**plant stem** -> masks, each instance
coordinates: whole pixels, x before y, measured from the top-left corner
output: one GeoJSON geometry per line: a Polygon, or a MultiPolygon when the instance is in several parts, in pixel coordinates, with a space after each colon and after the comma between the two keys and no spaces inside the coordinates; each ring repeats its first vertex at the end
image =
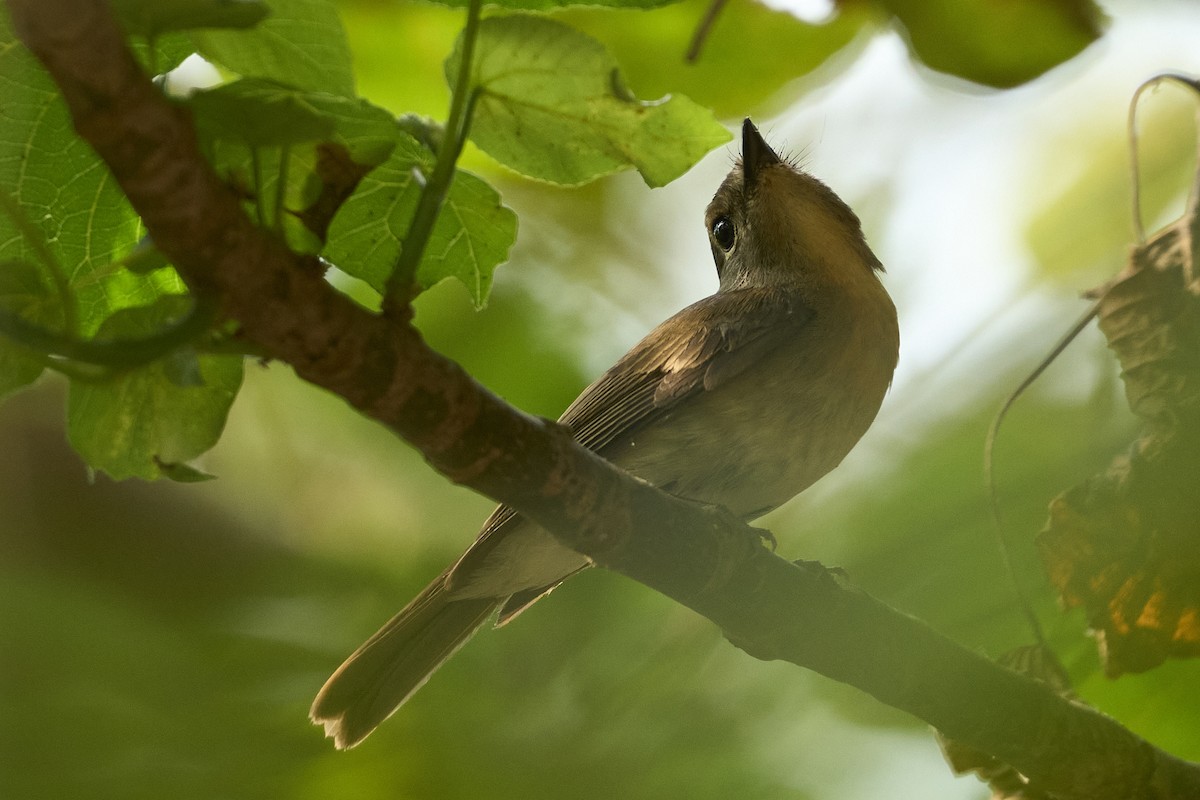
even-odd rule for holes
{"type": "Polygon", "coordinates": [[[290,153],[289,145],[283,145],[281,151],[279,173],[278,171],[274,211],[274,230],[283,238],[283,224],[285,197],[286,193],[290,153]]]}
{"type": "Polygon", "coordinates": [[[461,58],[444,137],[438,151],[434,170],[422,189],[414,214],[404,238],[400,255],[386,286],[383,307],[385,314],[402,309],[407,306],[412,296],[417,270],[447,193],[454,177],[456,163],[466,141],[478,88],[472,86],[473,59],[483,0],[470,0],[462,40],[461,58]]]}
{"type": "Polygon", "coordinates": [[[6,191],[0,189],[0,207],[18,229],[30,247],[44,265],[60,301],[62,309],[64,332],[69,336],[77,336],[79,332],[76,302],[66,272],[48,248],[42,235],[29,220],[17,201],[6,191]]]}
{"type": "Polygon", "coordinates": [[[142,366],[166,355],[175,349],[193,340],[209,328],[216,317],[216,308],[211,302],[198,300],[188,314],[148,337],[134,339],[84,340],[45,329],[0,306],[0,334],[32,350],[45,355],[61,357],[84,364],[125,369],[142,366]]]}
{"type": "Polygon", "coordinates": [[[257,222],[260,227],[267,228],[264,204],[264,194],[265,184],[263,176],[260,150],[255,146],[250,146],[251,164],[252,168],[257,222]]]}

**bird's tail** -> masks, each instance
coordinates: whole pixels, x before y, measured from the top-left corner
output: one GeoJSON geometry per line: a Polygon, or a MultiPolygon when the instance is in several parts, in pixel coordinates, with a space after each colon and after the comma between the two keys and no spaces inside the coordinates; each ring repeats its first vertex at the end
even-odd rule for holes
{"type": "Polygon", "coordinates": [[[448,599],[444,573],[353,653],[324,684],[310,709],[310,717],[315,724],[323,725],[327,736],[332,737],[337,748],[346,750],[360,742],[423,685],[433,672],[471,637],[505,598],[448,599]]]}

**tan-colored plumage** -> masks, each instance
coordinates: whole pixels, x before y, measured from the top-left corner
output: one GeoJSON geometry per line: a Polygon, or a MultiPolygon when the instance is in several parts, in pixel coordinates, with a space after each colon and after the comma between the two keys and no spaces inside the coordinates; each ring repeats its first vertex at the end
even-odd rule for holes
{"type": "MultiPolygon", "coordinates": [[[[866,244],[855,214],[825,185],[778,158],[747,119],[743,127],[743,157],[720,187],[707,210],[706,223],[721,284],[717,293],[694,304],[662,323],[580,395],[561,417],[582,444],[658,487],[688,499],[723,505],[742,517],[753,519],[787,501],[838,465],[871,424],[889,386],[899,350],[895,308],[878,278],[881,266],[866,244]]],[[[355,745],[393,712],[498,609],[502,625],[589,562],[550,535],[501,506],[490,516],[473,546],[357,651],[332,676],[315,699],[310,716],[343,748],[355,745]]]]}

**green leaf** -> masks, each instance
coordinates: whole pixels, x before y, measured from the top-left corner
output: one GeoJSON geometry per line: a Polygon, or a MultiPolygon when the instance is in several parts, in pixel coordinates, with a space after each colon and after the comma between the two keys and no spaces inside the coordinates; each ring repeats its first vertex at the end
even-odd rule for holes
{"type": "MultiPolygon", "coordinates": [[[[108,171],[88,145],[75,135],[72,123],[53,83],[28,51],[14,37],[6,14],[0,14],[0,147],[0,184],[12,195],[55,261],[61,264],[77,298],[80,314],[78,334],[87,335],[109,314],[130,298],[128,288],[122,295],[110,295],[104,277],[116,269],[112,262],[115,253],[129,249],[141,238],[140,222],[108,171]]],[[[0,260],[31,262],[37,259],[26,236],[9,216],[0,214],[0,260]]],[[[145,283],[137,299],[143,303],[152,301],[159,291],[145,283]]]]}
{"type": "MultiPolygon", "coordinates": [[[[30,322],[42,324],[50,328],[62,327],[61,306],[51,288],[46,286],[40,274],[30,263],[21,261],[0,261],[0,308],[30,322]]],[[[36,380],[42,372],[44,362],[40,355],[0,333],[0,397],[36,380]]]]}
{"type": "Polygon", "coordinates": [[[1007,0],[999,3],[992,0],[966,0],[952,6],[920,0],[883,0],[883,4],[902,24],[913,54],[932,69],[996,88],[1010,88],[1027,82],[1077,55],[1101,35],[1104,16],[1092,0],[1007,0]]]}
{"type": "Polygon", "coordinates": [[[402,133],[392,114],[361,99],[295,89],[271,80],[248,77],[209,91],[195,93],[190,100],[197,120],[198,132],[218,171],[233,183],[242,186],[251,199],[263,203],[262,220],[274,220],[284,151],[287,147],[286,186],[283,195],[285,211],[282,225],[290,247],[312,253],[320,250],[329,221],[367,171],[386,160],[402,133]]]}
{"type": "Polygon", "coordinates": [[[153,39],[167,32],[195,29],[229,28],[240,29],[252,27],[268,16],[270,9],[260,0],[115,0],[113,5],[124,28],[131,35],[153,39]]]}
{"type": "Polygon", "coordinates": [[[305,90],[326,92],[346,96],[354,96],[354,82],[350,50],[334,3],[330,0],[270,0],[271,15],[252,29],[243,31],[205,31],[192,34],[198,53],[240,75],[274,79],[305,90]]]}
{"type": "Polygon", "coordinates": [[[251,147],[287,146],[327,139],[332,136],[334,127],[331,119],[312,106],[301,92],[273,81],[260,79],[244,79],[193,94],[189,100],[196,117],[198,135],[202,141],[217,139],[240,142],[251,147]]]}
{"type": "MultiPolygon", "coordinates": [[[[172,378],[175,370],[165,359],[123,373],[103,383],[71,383],[67,415],[69,441],[91,467],[118,479],[133,477],[152,479],[165,475],[164,465],[180,464],[196,457],[214,445],[224,426],[229,408],[242,380],[242,359],[237,356],[201,356],[198,360],[203,382],[201,386],[179,386],[172,378]]],[[[149,336],[188,311],[191,301],[181,297],[163,297],[151,306],[125,309],[114,314],[99,328],[105,338],[125,339],[149,336]]]]}
{"type": "Polygon", "coordinates": [[[502,204],[499,194],[486,182],[470,173],[459,170],[456,174],[429,240],[416,276],[421,288],[426,289],[449,277],[457,278],[467,289],[477,309],[485,306],[495,268],[506,260],[508,252],[517,237],[517,215],[502,204]]]}
{"type": "MultiPolygon", "coordinates": [[[[382,291],[399,255],[403,237],[413,216],[421,188],[413,170],[429,175],[434,163],[432,155],[414,139],[402,134],[389,160],[365,176],[333,221],[329,231],[329,242],[323,255],[343,270],[382,291]]],[[[517,216],[502,204],[499,195],[485,181],[460,170],[455,176],[417,272],[417,281],[425,289],[448,277],[458,278],[467,288],[476,306],[484,305],[495,267],[504,261],[516,235],[517,216]]]]}
{"type": "MultiPolygon", "coordinates": [[[[485,19],[480,25],[475,82],[478,92],[470,138],[493,158],[526,176],[572,186],[631,167],[638,169],[648,186],[661,186],[680,176],[706,153],[732,138],[708,111],[682,96],[650,102],[637,101],[625,86],[615,61],[599,42],[559,22],[526,14],[485,19]]],[[[454,85],[460,60],[461,41],[447,62],[447,78],[454,85]]]]}
{"type": "Polygon", "coordinates": [[[333,141],[346,147],[351,157],[356,163],[367,166],[375,166],[382,163],[387,159],[401,134],[401,129],[392,113],[359,98],[348,99],[337,95],[315,93],[305,96],[312,107],[332,121],[334,134],[333,141]]]}
{"type": "Polygon", "coordinates": [[[214,480],[216,476],[190,465],[181,463],[171,463],[158,461],[156,465],[160,468],[162,476],[177,482],[186,483],[204,482],[214,480]]]}
{"type": "Polygon", "coordinates": [[[134,248],[118,261],[119,265],[136,274],[144,275],[169,266],[167,259],[157,247],[149,236],[145,236],[137,243],[134,248]]]}
{"type": "Polygon", "coordinates": [[[883,16],[872,3],[841,3],[833,19],[819,25],[807,24],[786,11],[771,9],[756,0],[729,0],[711,29],[697,61],[688,63],[684,57],[698,24],[712,0],[689,0],[649,11],[616,11],[598,8],[573,8],[557,18],[604,42],[621,67],[628,84],[647,97],[676,91],[710,108],[721,118],[740,119],[751,112],[767,117],[783,109],[801,92],[794,80],[811,72],[847,45],[871,31],[883,16]]]}
{"type": "Polygon", "coordinates": [[[180,32],[163,34],[153,39],[133,38],[128,41],[129,47],[144,70],[153,75],[162,75],[176,68],[188,57],[193,54],[195,49],[188,35],[180,32]]]}

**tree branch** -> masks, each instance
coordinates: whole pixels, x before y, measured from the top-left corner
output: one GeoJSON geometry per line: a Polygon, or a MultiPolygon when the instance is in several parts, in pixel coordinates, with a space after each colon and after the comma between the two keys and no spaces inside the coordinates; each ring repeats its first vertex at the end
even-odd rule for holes
{"type": "Polygon", "coordinates": [[[57,82],[79,132],[105,161],[160,247],[196,294],[214,300],[223,314],[239,323],[249,341],[292,366],[301,377],[338,395],[412,444],[446,477],[512,506],[600,564],[640,581],[711,618],[738,647],[761,659],[786,659],[867,691],[889,705],[909,711],[955,739],[1007,761],[1056,797],[1090,799],[1200,797],[1200,768],[1160,752],[1113,721],[958,646],[921,623],[839,584],[821,569],[790,564],[760,547],[752,530],[722,511],[682,502],[639,482],[574,443],[565,428],[514,410],[473,381],[460,367],[429,349],[404,315],[385,318],[357,306],[326,283],[317,260],[292,253],[270,232],[254,225],[198,151],[189,114],[163,97],[136,65],[106,3],[99,0],[8,0],[16,30],[57,82]]]}

